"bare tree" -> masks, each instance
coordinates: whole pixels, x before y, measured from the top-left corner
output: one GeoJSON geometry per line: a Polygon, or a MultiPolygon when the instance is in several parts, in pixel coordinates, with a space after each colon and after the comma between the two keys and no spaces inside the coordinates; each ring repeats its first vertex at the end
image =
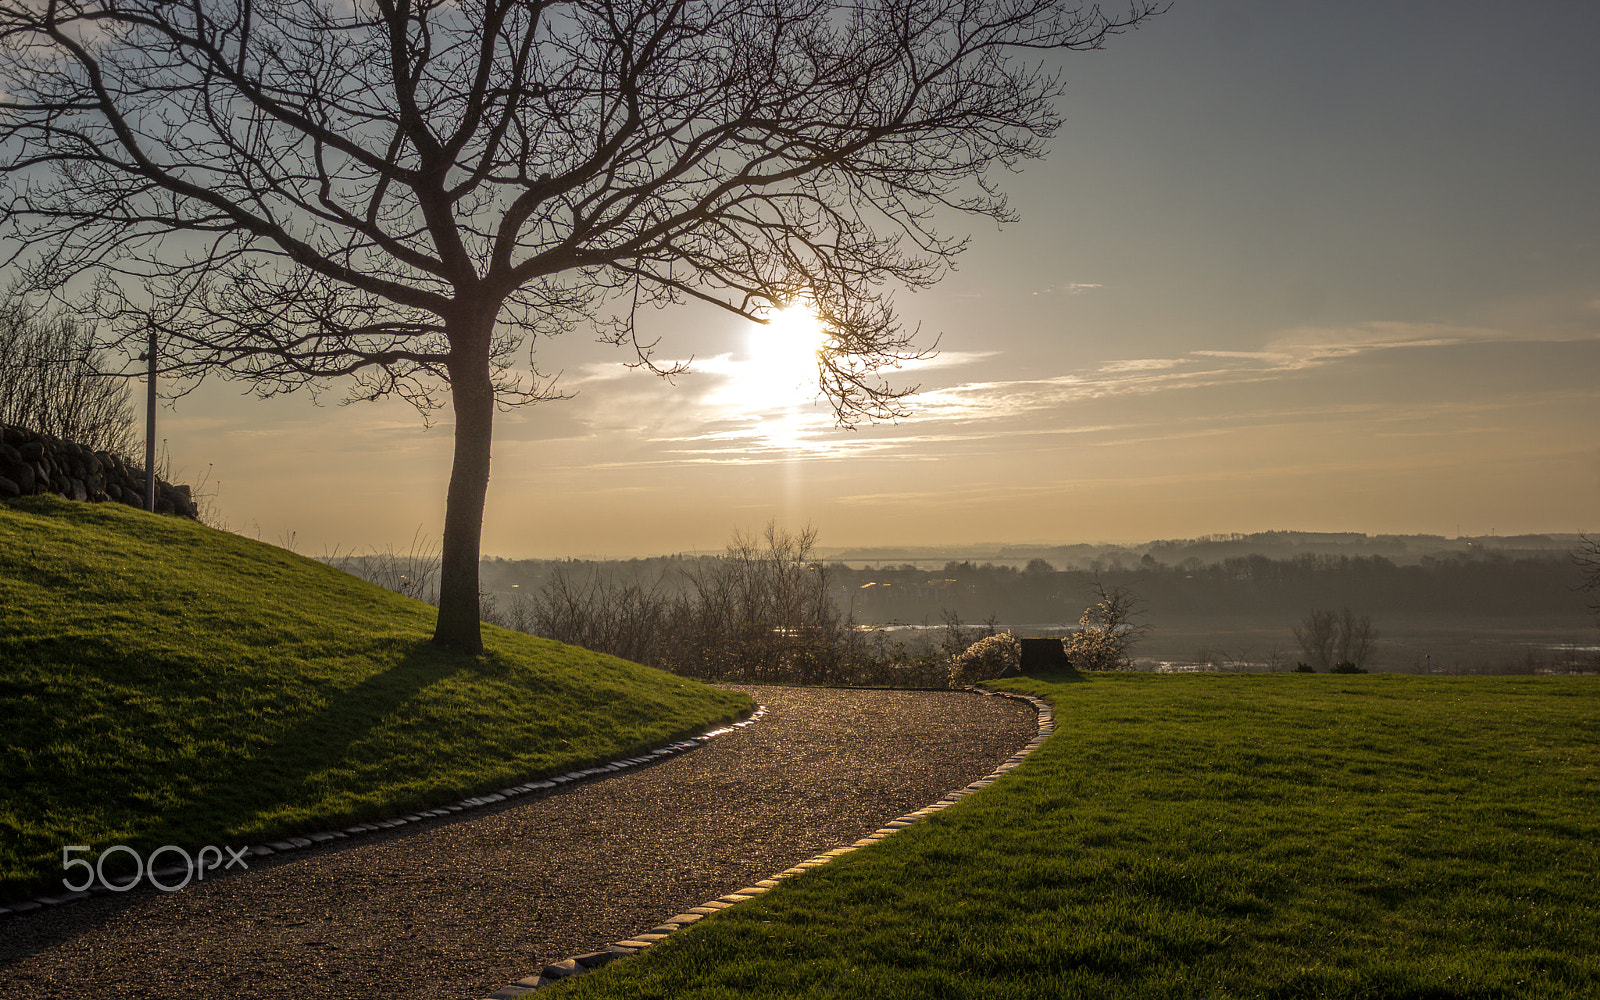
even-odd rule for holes
{"type": "Polygon", "coordinates": [[[894,415],[906,390],[883,382],[880,371],[922,352],[895,317],[885,282],[916,287],[935,281],[963,244],[933,226],[944,209],[1002,220],[1011,216],[990,175],[1044,152],[1062,85],[1043,52],[1091,49],[1155,13],[1145,0],[1116,16],[1057,0],[360,0],[337,4],[233,0],[0,0],[0,208],[31,286],[67,300],[94,282],[94,306],[132,342],[152,323],[161,331],[167,375],[243,377],[263,396],[342,377],[353,400],[403,396],[428,414],[450,394],[455,446],[443,535],[437,643],[479,651],[478,557],[495,407],[552,396],[536,368],[517,369],[517,348],[593,319],[607,341],[636,348],[638,363],[669,374],[635,324],[640,311],[695,298],[757,321],[798,299],[811,303],[833,338],[818,360],[820,386],[843,423],[894,415]]]}
{"type": "Polygon", "coordinates": [[[1368,615],[1358,617],[1346,606],[1341,612],[1338,633],[1338,663],[1351,664],[1358,668],[1365,668],[1374,650],[1378,637],[1378,632],[1373,626],[1368,615]]]}
{"type": "Polygon", "coordinates": [[[1294,637],[1309,661],[1309,665],[1327,671],[1332,665],[1339,616],[1334,612],[1314,609],[1297,625],[1293,626],[1294,637]]]}
{"type": "Polygon", "coordinates": [[[1578,588],[1592,595],[1587,606],[1600,624],[1600,539],[1584,534],[1580,536],[1580,546],[1573,554],[1573,558],[1585,578],[1578,588]]]}
{"type": "Polygon", "coordinates": [[[1347,607],[1339,611],[1314,609],[1297,625],[1293,626],[1293,634],[1312,667],[1330,672],[1337,664],[1349,663],[1364,669],[1374,650],[1379,634],[1372,624],[1369,616],[1357,616],[1347,607]]]}
{"type": "Polygon", "coordinates": [[[103,359],[95,348],[94,330],[67,317],[42,317],[15,301],[0,309],[0,424],[19,426],[74,442],[95,451],[107,451],[124,458],[134,451],[134,419],[130,387],[125,379],[100,374],[103,359]]]}

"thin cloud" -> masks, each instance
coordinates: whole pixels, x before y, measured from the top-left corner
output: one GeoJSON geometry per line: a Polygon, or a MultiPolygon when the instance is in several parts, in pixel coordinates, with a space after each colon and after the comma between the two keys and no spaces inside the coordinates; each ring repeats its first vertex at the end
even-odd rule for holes
{"type": "Polygon", "coordinates": [[[1033,296],[1060,294],[1071,296],[1106,287],[1101,283],[1075,282],[1062,282],[1031,292],[1033,296]]]}
{"type": "Polygon", "coordinates": [[[1182,358],[1121,359],[1107,362],[1093,370],[1041,379],[966,383],[922,392],[909,422],[1008,419],[1073,403],[1118,396],[1139,395],[1273,381],[1375,352],[1506,342],[1528,343],[1562,338],[1485,328],[1422,323],[1379,322],[1334,328],[1302,328],[1284,332],[1257,351],[1194,350],[1182,358]]]}
{"type": "MultiPolygon", "coordinates": [[[[921,461],[938,454],[976,454],[991,442],[1070,435],[1088,444],[1135,443],[1210,436],[1246,425],[1351,419],[1368,423],[1372,431],[1407,432],[1414,421],[1443,415],[1400,406],[1357,403],[1299,409],[1258,408],[1190,417],[1182,428],[1154,420],[1116,424],[1082,420],[1081,404],[1224,387],[1237,388],[1291,378],[1379,351],[1443,349],[1463,344],[1546,339],[1491,329],[1433,324],[1374,323],[1285,330],[1254,351],[1199,349],[1177,357],[1123,358],[1044,378],[976,381],[927,388],[908,399],[912,413],[891,425],[863,425],[851,433],[840,429],[824,403],[770,407],[740,390],[746,362],[726,353],[695,361],[697,378],[670,385],[656,379],[619,380],[620,365],[592,366],[593,391],[580,396],[578,421],[598,437],[627,439],[608,451],[608,462],[580,465],[592,469],[774,464],[787,462],[860,460],[921,461]]],[[[997,352],[953,352],[915,365],[928,370],[953,371],[995,357],[997,352]]]]}
{"type": "Polygon", "coordinates": [[[1104,364],[1097,370],[1103,374],[1116,374],[1138,372],[1167,370],[1194,363],[1193,358],[1155,358],[1153,359],[1137,359],[1113,361],[1104,364]]]}
{"type": "Polygon", "coordinates": [[[1264,353],[1273,357],[1298,359],[1310,363],[1373,351],[1469,344],[1559,342],[1596,339],[1593,330],[1575,336],[1546,329],[1511,329],[1432,323],[1375,321],[1334,327],[1305,327],[1286,330],[1264,346],[1264,353]]]}

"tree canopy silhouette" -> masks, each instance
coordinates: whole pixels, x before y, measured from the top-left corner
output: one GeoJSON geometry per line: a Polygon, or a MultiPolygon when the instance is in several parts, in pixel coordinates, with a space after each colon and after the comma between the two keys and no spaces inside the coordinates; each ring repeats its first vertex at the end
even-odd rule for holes
{"type": "Polygon", "coordinates": [[[585,323],[664,373],[635,323],[642,311],[694,298],[758,321],[795,300],[809,301],[833,338],[819,357],[819,386],[844,424],[894,415],[906,390],[884,382],[882,371],[922,351],[894,314],[888,289],[934,282],[964,242],[938,229],[941,214],[1011,217],[991,174],[1043,153],[1063,87],[1044,50],[1088,50],[1155,13],[1141,0],[1121,12],[1041,0],[0,0],[0,202],[15,265],[33,290],[77,303],[130,341],[149,323],[161,330],[166,374],[246,378],[263,395],[339,379],[353,398],[405,397],[426,413],[450,399],[455,447],[443,537],[437,643],[478,652],[478,557],[495,407],[548,397],[552,389],[520,348],[585,323]]]}

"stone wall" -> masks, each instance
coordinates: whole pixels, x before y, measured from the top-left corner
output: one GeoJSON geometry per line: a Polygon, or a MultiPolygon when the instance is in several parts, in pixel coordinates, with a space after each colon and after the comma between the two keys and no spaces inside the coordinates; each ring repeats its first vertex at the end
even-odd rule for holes
{"type": "MultiPolygon", "coordinates": [[[[112,453],[90,450],[78,444],[16,426],[0,426],[0,499],[52,493],[77,501],[118,502],[143,509],[145,478],[144,471],[112,453]]],[[[189,486],[168,484],[158,478],[156,486],[156,512],[197,518],[197,510],[189,486]]]]}

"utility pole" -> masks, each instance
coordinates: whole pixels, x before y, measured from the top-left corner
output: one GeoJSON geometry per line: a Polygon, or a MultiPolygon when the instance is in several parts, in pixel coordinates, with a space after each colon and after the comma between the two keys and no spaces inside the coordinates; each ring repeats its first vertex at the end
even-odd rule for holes
{"type": "Polygon", "coordinates": [[[145,355],[147,362],[147,388],[145,470],[146,474],[144,502],[145,510],[155,513],[155,424],[157,399],[156,382],[157,360],[157,337],[155,325],[151,322],[148,326],[147,351],[145,355]]]}

